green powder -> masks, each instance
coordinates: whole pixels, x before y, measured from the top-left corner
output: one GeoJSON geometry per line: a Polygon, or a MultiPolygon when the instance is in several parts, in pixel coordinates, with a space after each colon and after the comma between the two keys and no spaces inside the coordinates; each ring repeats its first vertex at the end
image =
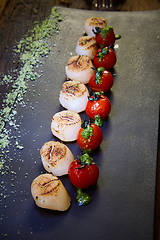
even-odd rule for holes
{"type": "Polygon", "coordinates": [[[20,126],[16,124],[15,117],[17,113],[16,108],[17,104],[24,104],[23,99],[24,94],[27,92],[28,85],[28,81],[33,81],[40,76],[35,70],[35,66],[37,67],[41,63],[42,63],[40,59],[48,55],[50,51],[50,48],[47,41],[51,35],[58,32],[59,30],[58,22],[62,20],[59,13],[57,12],[56,8],[52,8],[51,15],[47,18],[40,24],[37,22],[34,23],[34,28],[28,33],[26,37],[22,38],[15,48],[14,47],[14,52],[19,55],[19,59],[21,68],[19,70],[18,74],[16,73],[18,77],[15,80],[15,77],[12,77],[12,72],[14,74],[18,69],[13,69],[11,74],[5,75],[2,80],[0,84],[3,85],[7,84],[11,84],[11,92],[7,93],[2,103],[2,110],[0,110],[0,148],[2,152],[0,163],[0,171],[4,168],[5,160],[3,159],[3,155],[6,151],[6,148],[9,148],[9,145],[12,138],[16,139],[15,143],[15,147],[21,151],[24,147],[20,145],[16,136],[11,136],[11,129],[16,129],[20,126]]]}

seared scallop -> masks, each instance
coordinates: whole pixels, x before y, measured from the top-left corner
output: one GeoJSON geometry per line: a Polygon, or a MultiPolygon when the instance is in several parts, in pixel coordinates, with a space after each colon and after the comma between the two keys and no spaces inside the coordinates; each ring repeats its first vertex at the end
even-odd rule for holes
{"type": "Polygon", "coordinates": [[[68,169],[70,164],[74,159],[74,157],[72,153],[68,147],[64,144],[59,142],[51,141],[47,142],[41,147],[40,153],[42,161],[44,167],[47,172],[51,173],[56,176],[61,176],[67,174],[68,174],[68,169]]]}
{"type": "Polygon", "coordinates": [[[71,199],[69,195],[64,186],[58,177],[51,174],[42,174],[40,175],[34,179],[31,185],[31,192],[37,206],[48,209],[54,210],[63,211],[67,210],[70,206],[71,202],[71,199]]]}
{"type": "Polygon", "coordinates": [[[62,86],[62,90],[60,91],[59,100],[61,105],[65,108],[69,110],[74,111],[78,113],[84,111],[86,107],[88,100],[89,93],[87,87],[82,83],[75,81],[65,81],[62,86]]]}
{"type": "Polygon", "coordinates": [[[74,141],[77,139],[78,133],[81,127],[81,118],[79,114],[73,111],[65,110],[55,114],[52,118],[51,126],[51,130],[54,136],[55,136],[61,140],[67,142],[74,141]]]}
{"type": "Polygon", "coordinates": [[[91,59],[87,56],[83,55],[83,56],[78,55],[71,57],[68,61],[68,63],[66,67],[66,73],[68,79],[76,81],[86,84],[88,83],[91,76],[94,73],[93,66],[91,59]]]}
{"type": "Polygon", "coordinates": [[[94,56],[98,49],[97,43],[96,42],[95,37],[89,36],[83,36],[79,38],[77,44],[76,49],[76,53],[79,55],[86,55],[90,58],[93,59],[94,56]]]}
{"type": "Polygon", "coordinates": [[[85,22],[84,27],[86,34],[90,36],[95,36],[95,33],[94,32],[96,27],[103,28],[107,26],[107,20],[105,18],[97,17],[90,17],[92,18],[87,18],[85,22]]]}

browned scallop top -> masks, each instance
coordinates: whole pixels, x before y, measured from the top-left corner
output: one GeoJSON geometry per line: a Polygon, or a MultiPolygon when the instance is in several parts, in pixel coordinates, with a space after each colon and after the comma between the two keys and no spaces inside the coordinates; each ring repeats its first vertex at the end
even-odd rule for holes
{"type": "Polygon", "coordinates": [[[66,154],[67,150],[65,145],[59,142],[50,141],[50,142],[44,144],[40,151],[41,156],[45,158],[46,162],[47,160],[48,162],[51,166],[55,166],[58,160],[60,160],[64,158],[66,154]]]}
{"type": "Polygon", "coordinates": [[[83,36],[79,39],[78,43],[80,47],[81,46],[85,48],[87,50],[94,49],[92,48],[98,49],[97,44],[95,38],[96,37],[88,36],[83,36]]]}
{"type": "Polygon", "coordinates": [[[41,196],[52,195],[58,192],[61,184],[61,181],[58,179],[59,178],[50,174],[43,174],[36,179],[34,181],[32,185],[32,187],[36,188],[36,190],[37,196],[34,198],[38,199],[38,196],[41,196]]]}
{"type": "Polygon", "coordinates": [[[63,111],[61,112],[60,112],[52,117],[52,120],[57,122],[60,125],[64,125],[62,126],[69,125],[74,125],[78,123],[82,124],[81,123],[81,119],[80,117],[77,113],[70,111],[63,111]]]}
{"type": "Polygon", "coordinates": [[[68,62],[68,69],[72,71],[81,71],[86,70],[93,66],[93,65],[89,57],[85,55],[81,56],[77,55],[78,56],[71,57],[68,62]]]}
{"type": "Polygon", "coordinates": [[[97,17],[91,17],[93,18],[89,18],[88,21],[88,22],[90,26],[94,26],[105,27],[107,24],[107,20],[105,18],[97,17]]]}
{"type": "Polygon", "coordinates": [[[71,96],[80,97],[84,95],[84,94],[87,90],[84,84],[75,82],[76,81],[68,81],[64,83],[62,87],[62,93],[66,95],[71,96]]]}

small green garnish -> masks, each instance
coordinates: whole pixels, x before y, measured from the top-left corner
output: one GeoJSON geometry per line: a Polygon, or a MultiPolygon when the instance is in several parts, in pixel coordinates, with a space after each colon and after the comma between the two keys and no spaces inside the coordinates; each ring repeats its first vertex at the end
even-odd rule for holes
{"type": "Polygon", "coordinates": [[[81,134],[82,137],[86,139],[87,139],[92,136],[93,136],[93,131],[92,127],[88,124],[86,128],[84,128],[81,134]]]}
{"type": "Polygon", "coordinates": [[[96,84],[100,84],[101,82],[101,80],[102,74],[105,69],[102,67],[101,67],[97,69],[95,75],[95,80],[96,84]]]}
{"type": "Polygon", "coordinates": [[[117,40],[121,39],[121,35],[117,34],[115,36],[116,41],[117,40]]]}
{"type": "Polygon", "coordinates": [[[103,126],[103,122],[99,115],[96,115],[95,117],[95,121],[94,122],[97,126],[102,127],[103,126]]]}
{"type": "Polygon", "coordinates": [[[98,101],[100,98],[102,94],[103,96],[104,92],[103,91],[99,92],[95,92],[87,98],[91,101],[98,101]]]}
{"type": "Polygon", "coordinates": [[[84,41],[81,41],[81,44],[84,45],[86,44],[86,41],[82,40],[84,41]]]}
{"type": "Polygon", "coordinates": [[[101,62],[104,57],[104,56],[108,54],[109,50],[108,48],[102,48],[100,52],[98,52],[98,57],[97,55],[99,62],[101,62]]]}
{"type": "Polygon", "coordinates": [[[98,69],[97,67],[97,72],[102,72],[106,69],[103,67],[99,67],[98,69]]]}
{"type": "Polygon", "coordinates": [[[88,154],[92,152],[92,150],[90,149],[85,149],[87,150],[83,150],[83,152],[88,154]]]}
{"type": "Polygon", "coordinates": [[[96,57],[98,57],[98,61],[101,62],[105,55],[107,55],[109,53],[109,49],[113,49],[114,47],[115,46],[111,45],[110,46],[102,48],[101,47],[101,51],[99,51],[96,57]]]}
{"type": "Polygon", "coordinates": [[[96,72],[95,76],[95,80],[96,84],[100,84],[101,82],[101,80],[102,72],[96,72]]]}
{"type": "Polygon", "coordinates": [[[94,158],[90,157],[88,153],[83,154],[80,158],[80,162],[81,164],[85,164],[90,165],[92,163],[93,159],[94,158]]]}
{"type": "Polygon", "coordinates": [[[84,206],[91,202],[91,198],[88,194],[83,192],[82,189],[77,189],[77,194],[76,201],[77,201],[79,206],[84,206]]]}
{"type": "Polygon", "coordinates": [[[87,165],[91,165],[93,161],[93,158],[89,156],[89,155],[87,152],[85,153],[80,157],[77,157],[77,164],[81,165],[79,166],[81,167],[76,167],[76,169],[80,169],[85,167],[87,165]]]}
{"type": "Polygon", "coordinates": [[[87,152],[85,153],[80,157],[77,158],[77,164],[81,165],[79,166],[81,167],[76,167],[76,169],[80,169],[85,167],[87,165],[91,165],[93,161],[93,158],[89,156],[89,155],[87,152]]]}
{"type": "Polygon", "coordinates": [[[24,147],[20,145],[19,144],[17,140],[16,143],[16,148],[22,150],[24,147]]]}
{"type": "Polygon", "coordinates": [[[109,31],[113,30],[113,27],[111,26],[106,26],[105,28],[101,29],[101,30],[100,34],[102,38],[104,38],[108,35],[109,31]]]}
{"type": "Polygon", "coordinates": [[[3,167],[5,162],[4,160],[1,160],[0,165],[0,171],[3,167]]]}

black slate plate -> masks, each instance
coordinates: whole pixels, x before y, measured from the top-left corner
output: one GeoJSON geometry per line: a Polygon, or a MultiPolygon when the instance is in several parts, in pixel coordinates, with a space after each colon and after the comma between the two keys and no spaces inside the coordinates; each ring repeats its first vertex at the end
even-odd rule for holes
{"type": "MultiPolygon", "coordinates": [[[[75,239],[112,240],[116,239],[143,240],[153,240],[154,228],[155,186],[158,128],[159,94],[160,90],[159,77],[159,67],[160,51],[159,47],[160,29],[159,11],[141,12],[98,12],[59,8],[64,20],[60,25],[60,33],[56,37],[57,48],[53,48],[53,53],[46,59],[43,68],[43,76],[30,86],[30,90],[25,96],[25,100],[30,99],[25,109],[19,106],[17,119],[22,122],[20,134],[24,147],[20,152],[10,148],[10,154],[13,158],[12,165],[12,172],[2,178],[7,186],[5,192],[11,194],[9,198],[2,200],[0,210],[1,214],[0,231],[3,235],[1,239],[37,240],[46,239],[60,240],[64,238],[69,239],[75,239]],[[110,116],[105,122],[103,128],[104,137],[101,147],[92,155],[100,169],[100,176],[97,186],[89,189],[88,192],[92,195],[93,201],[87,207],[78,207],[75,201],[75,190],[66,176],[61,178],[72,199],[72,206],[67,212],[61,213],[38,208],[34,203],[30,191],[30,186],[33,179],[44,171],[40,159],[39,150],[45,141],[55,140],[51,133],[50,126],[52,115],[63,108],[59,105],[58,96],[62,83],[65,79],[65,66],[71,54],[75,54],[76,41],[83,33],[84,20],[91,16],[102,16],[107,18],[110,24],[114,26],[115,32],[122,35],[122,39],[117,42],[120,47],[116,50],[118,59],[114,71],[114,86],[108,95],[112,104],[112,110],[110,116]],[[15,187],[11,185],[13,179],[15,187]]],[[[79,146],[75,143],[67,144],[75,156],[80,153],[79,146]]],[[[84,112],[81,116],[85,118],[84,112]]]]}

